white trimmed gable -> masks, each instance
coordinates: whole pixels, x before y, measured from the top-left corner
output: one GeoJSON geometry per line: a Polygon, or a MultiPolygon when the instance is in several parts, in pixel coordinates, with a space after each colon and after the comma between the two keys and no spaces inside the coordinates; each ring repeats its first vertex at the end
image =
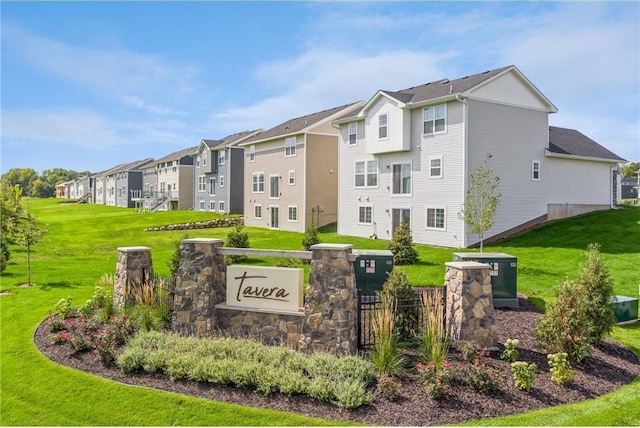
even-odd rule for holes
{"type": "Polygon", "coordinates": [[[519,106],[554,113],[557,109],[538,89],[513,67],[505,72],[467,91],[463,96],[471,98],[499,103],[514,106],[519,106]]]}

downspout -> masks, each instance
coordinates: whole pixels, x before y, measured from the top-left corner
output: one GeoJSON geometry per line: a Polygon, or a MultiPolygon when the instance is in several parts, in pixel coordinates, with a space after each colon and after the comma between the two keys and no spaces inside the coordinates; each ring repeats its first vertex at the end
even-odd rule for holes
{"type": "MultiPolygon", "coordinates": [[[[468,184],[468,158],[467,154],[468,144],[468,107],[467,100],[456,93],[455,99],[463,104],[463,142],[462,153],[463,175],[463,181],[462,196],[464,201],[468,184]]],[[[467,225],[463,220],[462,230],[463,234],[462,238],[462,248],[467,248],[467,225]]]]}
{"type": "MultiPolygon", "coordinates": [[[[617,173],[617,166],[612,165],[610,168],[610,187],[609,185],[610,191],[610,208],[615,209],[616,207],[613,200],[614,192],[613,188],[614,182],[613,178],[614,176],[613,174],[617,173]]],[[[615,183],[616,187],[616,189],[618,184],[616,179],[615,183]]]]}
{"type": "MultiPolygon", "coordinates": [[[[303,208],[304,212],[302,217],[303,219],[303,232],[307,230],[307,179],[308,181],[307,172],[307,154],[308,150],[307,137],[306,131],[303,135],[304,156],[303,163],[303,167],[302,176],[304,181],[303,184],[303,208]]],[[[313,222],[313,216],[312,218],[312,224],[313,222]]],[[[297,176],[296,179],[297,182],[297,176]]]]}

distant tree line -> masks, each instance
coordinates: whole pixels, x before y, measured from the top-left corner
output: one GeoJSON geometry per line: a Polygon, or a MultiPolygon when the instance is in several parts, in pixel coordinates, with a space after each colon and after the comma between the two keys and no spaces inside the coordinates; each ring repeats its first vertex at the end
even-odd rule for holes
{"type": "Polygon", "coordinates": [[[58,168],[43,171],[42,175],[38,175],[36,171],[30,168],[13,168],[1,176],[0,181],[3,187],[12,188],[19,185],[22,196],[45,198],[55,196],[55,186],[63,182],[69,181],[88,174],[88,171],[80,172],[58,168]]]}

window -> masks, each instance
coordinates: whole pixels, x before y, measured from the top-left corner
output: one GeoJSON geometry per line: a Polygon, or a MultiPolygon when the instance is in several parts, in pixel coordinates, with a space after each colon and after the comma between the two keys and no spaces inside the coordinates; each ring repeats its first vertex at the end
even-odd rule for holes
{"type": "Polygon", "coordinates": [[[427,135],[445,132],[446,130],[446,104],[436,105],[437,106],[428,107],[423,110],[423,133],[427,135]]]}
{"type": "Polygon", "coordinates": [[[445,219],[445,208],[431,208],[427,207],[426,212],[426,228],[429,229],[441,230],[445,230],[446,226],[445,219]]]}
{"type": "Polygon", "coordinates": [[[532,176],[531,176],[533,181],[539,181],[540,179],[540,162],[536,160],[533,160],[532,163],[532,173],[531,171],[532,176]]]}
{"type": "Polygon", "coordinates": [[[206,210],[205,209],[205,201],[203,200],[202,199],[199,203],[199,209],[202,211],[206,210]]]}
{"type": "Polygon", "coordinates": [[[269,208],[270,212],[269,227],[273,229],[278,229],[279,227],[279,207],[277,206],[270,206],[269,208]]]}
{"type": "Polygon", "coordinates": [[[392,164],[392,194],[397,195],[411,195],[411,163],[405,163],[401,164],[392,164]]]}
{"type": "Polygon", "coordinates": [[[297,222],[298,218],[298,207],[296,206],[288,206],[288,221],[291,222],[297,222]]]}
{"type": "Polygon", "coordinates": [[[288,175],[288,184],[291,185],[295,185],[295,170],[289,170],[288,175]]]}
{"type": "Polygon", "coordinates": [[[220,201],[219,204],[219,212],[225,212],[226,210],[225,203],[224,201],[220,201]]]}
{"type": "MultiPolygon", "coordinates": [[[[206,191],[206,177],[203,175],[202,175],[198,177],[198,190],[199,192],[203,192],[206,191]]],[[[162,182],[161,185],[161,191],[164,191],[162,187],[162,182]]]]}
{"type": "Polygon", "coordinates": [[[219,175],[219,187],[224,187],[225,183],[225,178],[222,174],[220,177],[219,175]]]}
{"type": "Polygon", "coordinates": [[[177,170],[177,166],[173,166],[172,168],[172,172],[176,172],[177,170]]]}
{"type": "MultiPolygon", "coordinates": [[[[200,156],[197,156],[196,159],[196,167],[199,167],[200,165],[200,156]]],[[[158,166],[158,170],[160,168],[159,164],[158,166]]]]}
{"type": "Polygon", "coordinates": [[[254,206],[254,218],[257,219],[262,219],[262,205],[258,204],[257,204],[255,205],[254,206]]]}
{"type": "Polygon", "coordinates": [[[252,192],[255,193],[263,193],[264,191],[265,180],[265,176],[264,172],[256,172],[258,173],[253,173],[252,178],[252,192]]]}
{"type": "Polygon", "coordinates": [[[290,137],[285,139],[285,156],[289,157],[290,156],[295,156],[296,154],[296,137],[294,136],[295,137],[290,137]]]}
{"type": "Polygon", "coordinates": [[[443,178],[442,163],[442,156],[433,156],[429,158],[429,178],[443,178]]]}
{"type": "Polygon", "coordinates": [[[255,145],[251,145],[249,148],[249,160],[250,162],[254,162],[255,160],[255,145]]]}
{"type": "Polygon", "coordinates": [[[221,150],[219,151],[218,160],[218,164],[220,165],[224,165],[225,163],[226,152],[225,150],[221,150]]]}
{"type": "Polygon", "coordinates": [[[209,210],[211,211],[215,211],[215,205],[216,205],[215,201],[210,201],[210,206],[209,210]]]}
{"type": "Polygon", "coordinates": [[[386,113],[378,115],[378,119],[379,135],[379,139],[384,139],[388,137],[387,120],[387,113],[386,113]]]}
{"type": "Polygon", "coordinates": [[[211,177],[209,180],[209,194],[211,195],[215,195],[216,193],[216,179],[215,177],[211,177]]]}
{"type": "Polygon", "coordinates": [[[203,159],[202,157],[203,162],[203,166],[206,167],[207,165],[207,152],[205,152],[207,151],[203,152],[203,159]]]}
{"type": "Polygon", "coordinates": [[[372,218],[372,206],[360,206],[359,209],[359,214],[358,223],[363,224],[371,224],[373,223],[372,218]]]}
{"type": "Polygon", "coordinates": [[[371,160],[369,161],[357,161],[355,164],[355,187],[377,187],[378,183],[377,160],[371,160]]]}
{"type": "Polygon", "coordinates": [[[353,123],[349,123],[348,132],[348,144],[351,145],[356,145],[357,143],[357,131],[358,125],[357,127],[357,122],[351,122],[353,123]]]}
{"type": "Polygon", "coordinates": [[[279,183],[280,177],[278,176],[270,176],[270,192],[269,197],[273,199],[275,198],[275,199],[279,198],[280,193],[279,192],[279,183]]]}

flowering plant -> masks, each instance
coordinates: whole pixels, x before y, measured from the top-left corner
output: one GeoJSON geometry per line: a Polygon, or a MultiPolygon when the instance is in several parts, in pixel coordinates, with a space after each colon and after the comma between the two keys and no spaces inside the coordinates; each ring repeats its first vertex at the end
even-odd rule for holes
{"type": "Polygon", "coordinates": [[[378,376],[377,383],[377,387],[382,396],[388,400],[392,401],[397,399],[399,395],[400,388],[400,384],[391,376],[385,373],[378,376]]]}
{"type": "Polygon", "coordinates": [[[444,393],[448,384],[453,376],[453,369],[449,361],[444,358],[438,365],[431,361],[426,365],[420,363],[416,367],[419,377],[428,396],[434,399],[440,398],[444,393]]]}

